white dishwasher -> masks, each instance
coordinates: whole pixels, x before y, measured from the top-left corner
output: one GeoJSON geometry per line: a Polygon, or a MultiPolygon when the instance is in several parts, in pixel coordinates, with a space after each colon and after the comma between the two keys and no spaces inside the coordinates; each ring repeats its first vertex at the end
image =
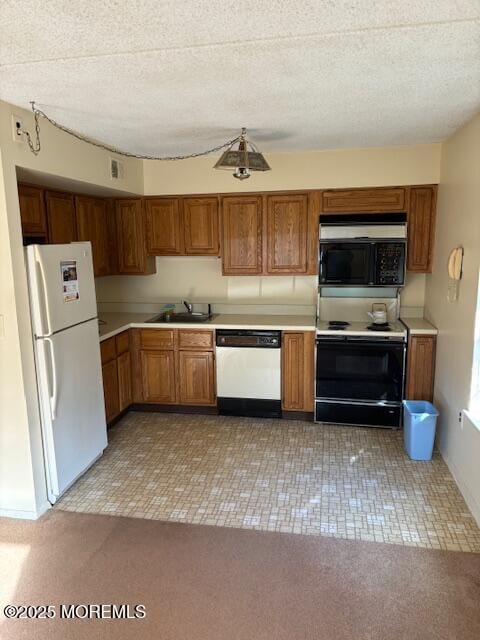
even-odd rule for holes
{"type": "Polygon", "coordinates": [[[221,415],[228,415],[262,417],[281,417],[281,332],[269,330],[236,330],[219,329],[216,333],[216,371],[218,410],[221,415]]]}

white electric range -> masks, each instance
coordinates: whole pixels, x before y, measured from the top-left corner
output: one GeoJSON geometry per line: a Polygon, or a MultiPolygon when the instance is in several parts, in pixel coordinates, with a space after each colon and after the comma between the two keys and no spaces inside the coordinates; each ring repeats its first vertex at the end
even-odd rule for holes
{"type": "Polygon", "coordinates": [[[400,321],[394,320],[382,326],[358,320],[353,322],[341,321],[318,321],[316,333],[316,367],[315,418],[316,422],[352,425],[397,428],[402,427],[407,343],[407,329],[400,321]]]}

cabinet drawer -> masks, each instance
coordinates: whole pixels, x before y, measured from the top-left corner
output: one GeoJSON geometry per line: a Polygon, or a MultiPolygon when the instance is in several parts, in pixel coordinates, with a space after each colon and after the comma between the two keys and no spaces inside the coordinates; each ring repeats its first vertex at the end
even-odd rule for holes
{"type": "Polygon", "coordinates": [[[152,329],[143,329],[140,333],[140,340],[141,348],[146,349],[174,349],[174,330],[152,329]]]}
{"type": "Polygon", "coordinates": [[[214,344],[214,335],[213,331],[203,330],[178,330],[178,345],[179,349],[192,349],[213,350],[214,344]]]}
{"type": "Polygon", "coordinates": [[[115,336],[103,341],[100,343],[101,359],[102,365],[116,358],[115,336]]]}
{"type": "Polygon", "coordinates": [[[129,331],[125,331],[115,336],[116,344],[116,354],[119,355],[129,350],[129,331]]]}

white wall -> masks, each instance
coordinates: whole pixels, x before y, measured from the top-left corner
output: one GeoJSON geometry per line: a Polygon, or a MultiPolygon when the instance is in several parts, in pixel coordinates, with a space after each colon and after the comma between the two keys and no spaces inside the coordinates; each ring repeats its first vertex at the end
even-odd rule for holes
{"type": "Polygon", "coordinates": [[[437,183],[439,178],[440,160],[440,144],[426,144],[373,148],[348,149],[307,152],[265,154],[273,171],[261,173],[257,172],[244,182],[232,178],[232,172],[212,169],[217,158],[210,156],[179,162],[164,162],[144,161],[145,195],[259,191],[266,190],[331,188],[373,186],[384,186],[437,183]]]}
{"type": "MultiPolygon", "coordinates": [[[[157,271],[154,275],[142,277],[134,276],[111,276],[96,279],[97,301],[102,304],[103,310],[119,310],[128,306],[129,310],[134,310],[136,304],[140,310],[145,303],[175,301],[186,299],[193,301],[214,302],[234,305],[243,304],[283,304],[287,306],[316,306],[317,276],[223,276],[221,272],[221,262],[220,258],[204,257],[157,257],[156,261],[157,271]]],[[[423,315],[425,287],[425,275],[408,273],[407,283],[402,293],[402,308],[409,315],[423,315]]],[[[305,313],[307,309],[298,309],[298,313],[305,313]]]]}
{"type": "Polygon", "coordinates": [[[472,511],[480,524],[480,432],[466,415],[463,423],[459,422],[459,414],[468,407],[473,356],[475,314],[480,264],[480,113],[445,143],[442,148],[441,172],[437,211],[437,229],[432,276],[427,276],[426,295],[426,316],[439,328],[435,388],[435,402],[440,410],[439,427],[439,443],[442,454],[453,473],[472,511]],[[446,266],[450,250],[460,244],[465,248],[463,276],[458,300],[452,304],[447,301],[448,280],[446,266]]]}
{"type": "MultiPolygon", "coordinates": [[[[0,101],[0,314],[4,329],[0,336],[0,514],[34,517],[46,507],[46,499],[37,397],[26,276],[24,263],[17,188],[16,166],[108,188],[112,187],[109,175],[108,154],[75,140],[42,122],[42,153],[36,158],[26,147],[13,141],[11,130],[11,113],[20,115],[28,129],[33,130],[33,119],[29,113],[0,101]]],[[[140,161],[125,160],[125,179],[121,185],[116,185],[117,190],[137,193],[143,191],[143,166],[140,161]]]]}

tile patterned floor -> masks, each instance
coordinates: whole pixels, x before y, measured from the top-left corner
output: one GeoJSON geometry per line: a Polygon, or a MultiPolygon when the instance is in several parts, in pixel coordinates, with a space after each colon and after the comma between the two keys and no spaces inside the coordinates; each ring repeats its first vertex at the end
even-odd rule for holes
{"type": "Polygon", "coordinates": [[[402,433],[388,430],[330,426],[304,422],[174,414],[130,413],[109,432],[110,445],[105,454],[64,496],[56,508],[69,511],[112,514],[163,520],[336,537],[480,553],[480,532],[442,458],[436,453],[432,462],[412,462],[403,452],[402,433]]]}

